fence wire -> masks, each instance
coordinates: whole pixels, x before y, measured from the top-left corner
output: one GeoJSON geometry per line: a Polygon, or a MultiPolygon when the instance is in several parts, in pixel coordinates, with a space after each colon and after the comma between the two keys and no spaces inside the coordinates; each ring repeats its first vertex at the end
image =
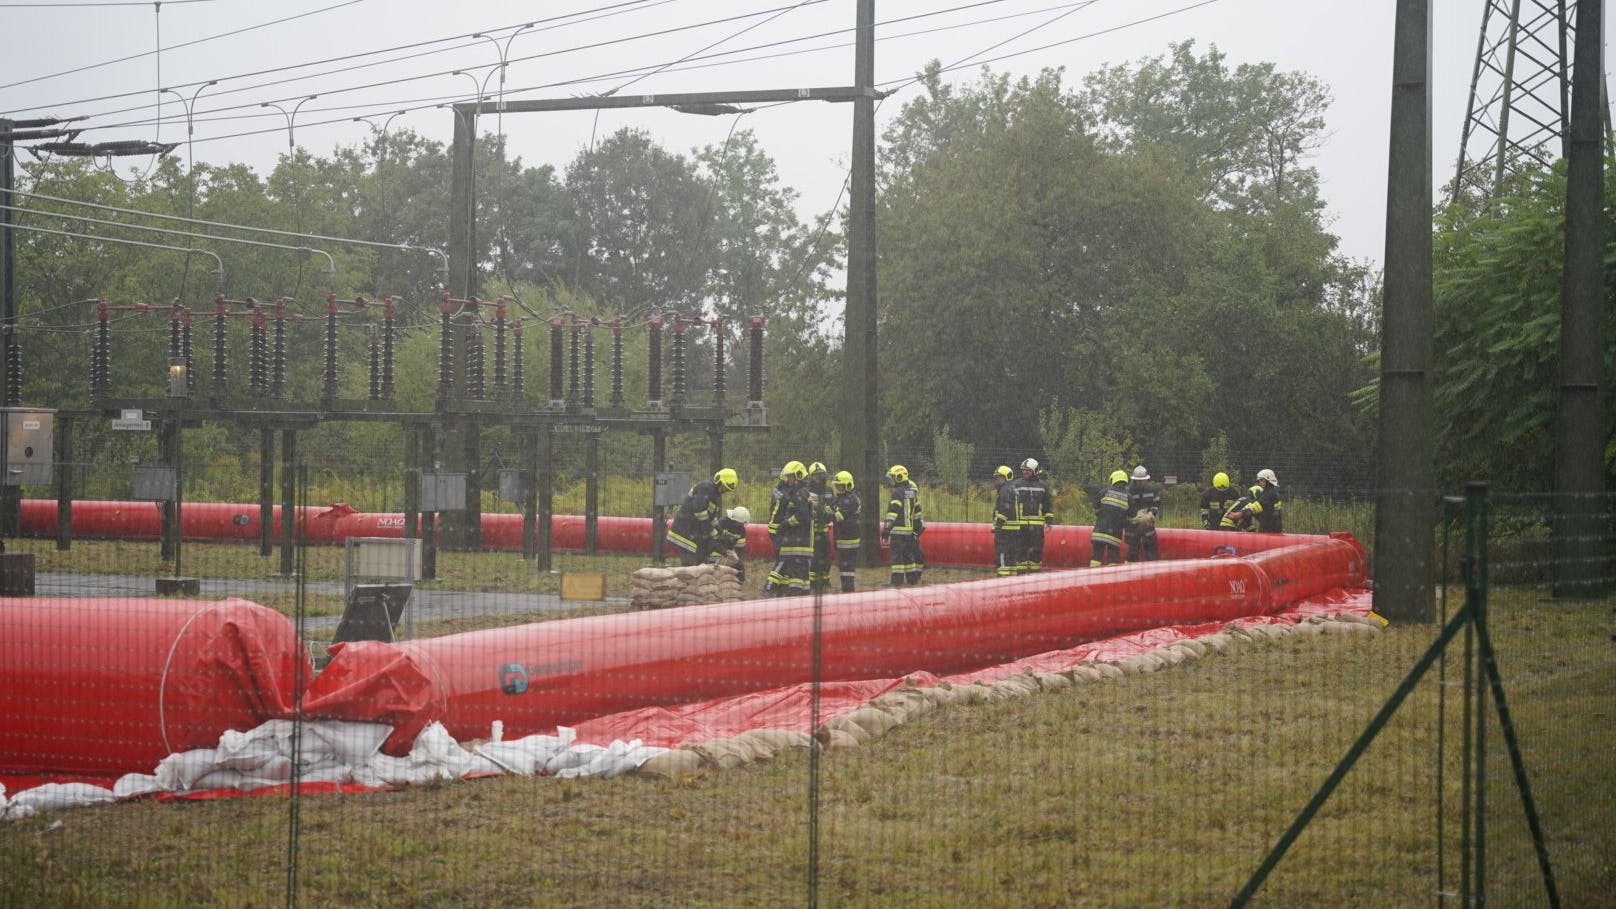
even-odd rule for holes
{"type": "MultiPolygon", "coordinates": [[[[999,578],[992,563],[992,467],[1014,453],[972,453],[955,479],[902,452],[924,507],[924,567],[912,586],[881,561],[859,563],[848,595],[835,569],[815,596],[763,599],[774,561],[752,553],[739,577],[627,546],[656,514],[643,440],[607,445],[591,476],[585,439],[559,441],[553,466],[556,552],[543,569],[501,530],[471,548],[437,547],[425,573],[420,550],[382,540],[403,524],[402,439],[380,430],[309,435],[298,451],[293,558],[259,529],[262,452],[186,440],[190,455],[232,465],[240,483],[182,477],[182,513],[207,518],[173,550],[151,533],[158,504],[137,500],[130,468],[159,458],[133,441],[69,466],[78,510],[67,546],[57,538],[52,489],[24,489],[23,524],[0,563],[6,820],[0,831],[0,905],[126,906],[218,905],[1229,906],[1466,603],[1466,525],[1450,510],[1437,531],[1436,622],[1382,625],[1369,598],[1260,599],[1332,567],[1272,566],[1252,533],[1199,537],[1200,464],[1189,458],[1171,487],[1157,469],[1162,554],[1197,558],[1088,568],[1104,477],[1050,475],[1055,514],[1039,572],[999,578]],[[599,515],[592,555],[571,546],[593,494],[599,515]],[[349,513],[386,516],[338,539],[320,538],[349,513]]],[[[1486,622],[1540,828],[1535,837],[1470,629],[1454,634],[1253,893],[1256,906],[1548,906],[1538,842],[1548,854],[1560,906],[1604,906],[1616,882],[1610,755],[1616,752],[1616,600],[1555,596],[1554,495],[1491,494],[1486,622]]],[[[1380,559],[1418,541],[1373,541],[1373,490],[1350,491],[1281,474],[1288,543],[1346,531],[1380,559]]],[[[723,506],[747,505],[760,543],[780,465],[801,456],[749,438],[716,456],[704,440],[672,440],[668,465],[702,480],[721,464],[737,466],[742,484],[723,506]]],[[[522,504],[498,495],[493,476],[524,463],[519,441],[491,434],[480,441],[483,526],[520,527],[522,504]]],[[[885,510],[892,493],[883,477],[857,477],[863,507],[885,510]]],[[[268,486],[279,509],[285,464],[272,464],[268,486]]],[[[1603,528],[1616,527],[1616,503],[1602,499],[1603,528]]],[[[1243,484],[1268,462],[1233,467],[1243,484]]]]}

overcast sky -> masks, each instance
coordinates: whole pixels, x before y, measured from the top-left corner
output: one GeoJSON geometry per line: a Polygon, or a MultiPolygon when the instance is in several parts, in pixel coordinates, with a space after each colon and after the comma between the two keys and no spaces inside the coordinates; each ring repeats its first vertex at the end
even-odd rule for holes
{"type": "MultiPolygon", "coordinates": [[[[487,95],[491,109],[501,96],[499,62],[506,58],[503,97],[509,100],[603,93],[638,94],[851,85],[855,0],[569,0],[547,3],[511,0],[171,0],[155,3],[0,0],[0,32],[9,38],[0,71],[0,117],[91,116],[81,141],[187,138],[186,108],[194,96],[192,153],[199,162],[244,162],[265,176],[291,139],[318,155],[361,141],[370,129],[405,128],[448,142],[452,115],[434,105],[487,95]]],[[[876,82],[900,86],[931,58],[962,67],[952,78],[974,81],[982,64],[1018,75],[1061,66],[1071,87],[1096,67],[1165,54],[1172,42],[1189,40],[1224,51],[1230,65],[1263,61],[1310,74],[1329,86],[1328,142],[1313,155],[1341,251],[1355,259],[1382,260],[1394,2],[1390,0],[877,0],[876,82]]],[[[800,197],[805,218],[836,203],[848,170],[852,107],[814,102],[764,108],[741,117],[800,197]]],[[[523,163],[564,165],[595,137],[629,126],[646,129],[673,152],[723,142],[738,118],[691,116],[657,108],[590,113],[483,115],[483,131],[501,130],[523,163]]],[[[1434,170],[1438,184],[1451,178],[1466,107],[1484,0],[1433,0],[1434,170]]],[[[878,133],[916,93],[910,84],[878,110],[878,133]]],[[[117,160],[120,171],[149,166],[144,157],[117,160]]]]}

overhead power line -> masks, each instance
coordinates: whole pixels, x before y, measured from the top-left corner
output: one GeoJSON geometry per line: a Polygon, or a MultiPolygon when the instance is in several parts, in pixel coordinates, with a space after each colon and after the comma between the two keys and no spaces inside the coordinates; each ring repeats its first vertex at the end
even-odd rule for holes
{"type": "Polygon", "coordinates": [[[6,224],[6,230],[19,230],[82,239],[174,251],[189,254],[198,254],[207,255],[215,261],[217,282],[221,292],[224,285],[224,272],[221,258],[210,250],[184,247],[118,238],[100,236],[69,231],[16,224],[6,224]]]}
{"type": "MultiPolygon", "coordinates": [[[[0,210],[74,220],[80,222],[120,228],[130,230],[139,230],[198,239],[202,239],[313,254],[324,256],[328,262],[327,278],[334,283],[335,279],[335,269],[334,258],[326,251],[306,246],[295,246],[241,238],[224,237],[170,228],[124,223],[69,213],[25,208],[0,203],[0,210]]],[[[185,250],[191,247],[168,247],[185,250]]]]}
{"type": "MultiPolygon", "coordinates": [[[[222,229],[253,232],[271,235],[414,252],[421,252],[438,257],[446,264],[443,251],[434,248],[407,244],[397,244],[290,231],[214,221],[75,200],[57,196],[14,189],[13,195],[56,203],[72,205],[100,210],[222,229]]],[[[41,209],[25,209],[19,208],[15,210],[37,213],[46,213],[41,209]]],[[[199,238],[226,239],[206,234],[193,234],[199,238]]],[[[138,228],[140,225],[125,225],[138,228]]]]}
{"type": "MultiPolygon", "coordinates": [[[[171,85],[164,87],[179,89],[194,87],[209,81],[229,81],[298,70],[332,63],[345,62],[352,65],[331,72],[338,73],[374,65],[378,66],[454,50],[478,46],[480,40],[470,40],[481,34],[503,31],[522,26],[527,22],[485,28],[480,31],[358,52],[312,61],[219,76],[211,79],[171,85]],[[467,42],[454,47],[414,54],[369,64],[352,64],[357,59],[400,51],[411,50],[455,41],[467,42]]],[[[578,20],[585,22],[630,11],[626,8],[663,5],[675,0],[625,0],[625,1],[535,21],[541,23],[555,23],[608,11],[603,15],[578,20]]],[[[94,103],[148,95],[151,89],[143,89],[41,104],[16,109],[20,111],[81,106],[94,103]]],[[[317,78],[331,73],[319,73],[307,76],[261,84],[259,87],[298,81],[305,78],[317,78]]],[[[133,58],[123,58],[113,61],[105,61],[67,72],[71,73],[111,64],[133,58]]],[[[251,86],[243,89],[231,89],[222,93],[250,90],[251,86]]],[[[49,79],[54,76],[42,76],[29,81],[49,79]]],[[[111,113],[119,113],[138,108],[127,108],[111,113]]],[[[560,26],[551,24],[552,29],[560,26]]]]}
{"type": "MultiPolygon", "coordinates": [[[[192,46],[221,38],[234,36],[263,28],[320,14],[359,3],[365,0],[346,0],[340,3],[314,10],[186,42],[172,46],[169,50],[192,46]]],[[[0,85],[0,90],[79,73],[118,63],[141,59],[153,55],[158,52],[153,50],[51,74],[44,75],[11,83],[0,85]]]]}
{"type": "MultiPolygon", "coordinates": [[[[739,62],[757,62],[850,47],[851,41],[797,51],[727,59],[742,54],[852,33],[852,28],[840,28],[709,54],[694,54],[668,62],[654,63],[507,90],[507,95],[575,86],[633,76],[637,79],[659,72],[682,72],[739,62]]],[[[356,110],[368,113],[384,110],[426,110],[445,100],[463,100],[464,94],[400,100],[396,99],[353,106],[310,108],[309,114],[335,113],[332,119],[308,123],[309,127],[351,120],[356,110]]],[[[788,11],[797,7],[785,7],[751,14],[718,19],[517,58],[508,62],[527,62],[574,52],[596,50],[609,46],[774,12],[788,11]]],[[[1077,0],[1029,11],[978,19],[888,36],[881,41],[911,38],[1066,9],[1081,9],[1096,0],[1077,0]]],[[[1005,2],[1001,0],[983,0],[908,16],[896,17],[877,24],[884,27],[946,15],[1005,2]]],[[[215,109],[212,116],[195,118],[200,123],[262,117],[255,102],[215,109]],[[250,111],[244,115],[227,115],[231,111],[250,111]]],[[[323,95],[335,94],[456,74],[443,71],[325,91],[323,95]]],[[[168,124],[168,120],[133,119],[97,127],[106,129],[144,126],[159,123],[168,124]]],[[[196,140],[203,141],[267,134],[277,130],[251,130],[196,140]]],[[[605,93],[622,90],[622,85],[605,93]]]]}

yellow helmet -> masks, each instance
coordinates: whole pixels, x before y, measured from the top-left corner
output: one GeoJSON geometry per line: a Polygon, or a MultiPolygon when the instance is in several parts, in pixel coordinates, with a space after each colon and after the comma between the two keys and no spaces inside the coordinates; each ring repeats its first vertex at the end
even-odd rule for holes
{"type": "Polygon", "coordinates": [[[1112,484],[1128,481],[1129,477],[1125,471],[1119,469],[1114,471],[1110,474],[1109,481],[1112,484]]]}
{"type": "Polygon", "coordinates": [[[809,476],[824,476],[827,471],[826,465],[821,462],[816,461],[809,464],[807,468],[807,472],[809,476]]]}
{"type": "Polygon", "coordinates": [[[1212,483],[1215,488],[1222,489],[1228,489],[1231,481],[1227,473],[1220,471],[1214,475],[1212,483]]]}
{"type": "Polygon", "coordinates": [[[844,470],[838,472],[833,479],[833,484],[839,491],[852,491],[855,485],[853,475],[848,471],[844,470]]]}
{"type": "Polygon", "coordinates": [[[738,477],[736,471],[730,468],[722,468],[713,475],[713,483],[720,489],[724,491],[732,491],[736,489],[738,485],[738,477]]]}
{"type": "Polygon", "coordinates": [[[1007,466],[1002,465],[996,468],[995,473],[996,477],[1007,481],[1013,478],[1012,470],[1007,466]]]}
{"type": "Polygon", "coordinates": [[[909,475],[907,468],[900,464],[895,464],[888,469],[887,476],[890,482],[894,484],[900,484],[908,481],[909,475]]]}
{"type": "Polygon", "coordinates": [[[800,461],[792,460],[785,464],[780,473],[780,478],[785,479],[789,478],[799,480],[805,478],[807,474],[807,470],[804,464],[800,461]]]}

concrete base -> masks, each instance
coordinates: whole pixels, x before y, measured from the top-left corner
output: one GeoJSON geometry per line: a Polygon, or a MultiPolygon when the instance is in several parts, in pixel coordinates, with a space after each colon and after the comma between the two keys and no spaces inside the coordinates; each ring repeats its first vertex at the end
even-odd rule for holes
{"type": "Polygon", "coordinates": [[[200,579],[191,577],[158,577],[155,588],[157,594],[161,596],[200,596],[200,579]]]}

